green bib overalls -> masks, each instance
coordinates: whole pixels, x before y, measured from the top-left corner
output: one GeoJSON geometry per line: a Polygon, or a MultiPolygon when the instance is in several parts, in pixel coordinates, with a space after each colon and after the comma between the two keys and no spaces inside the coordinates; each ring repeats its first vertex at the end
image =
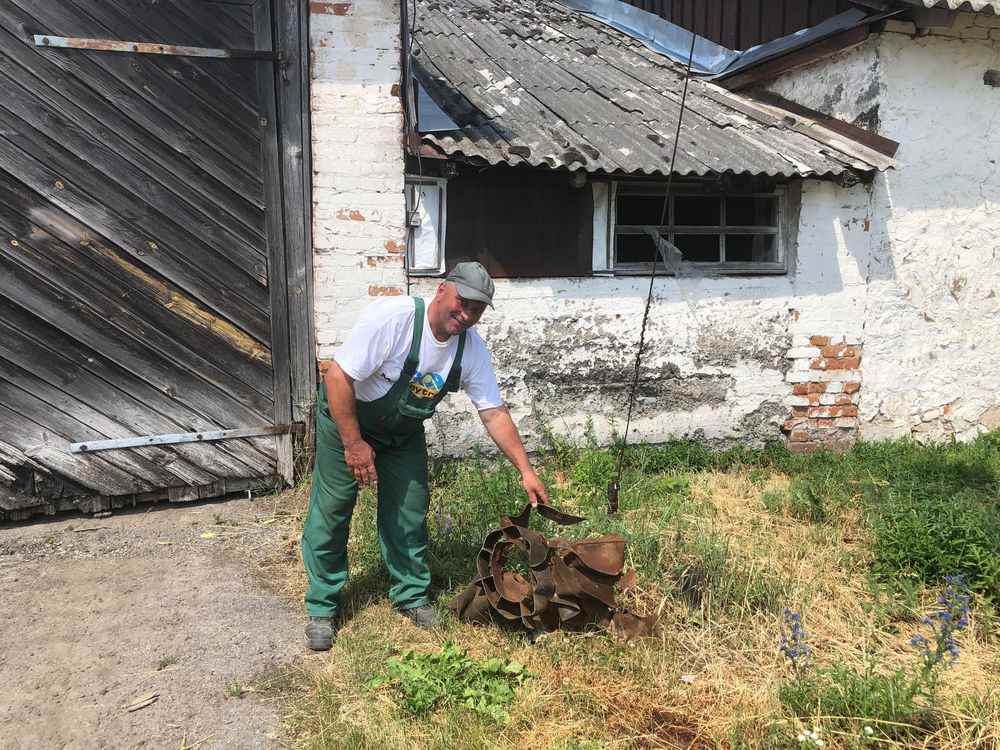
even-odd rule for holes
{"type": "MultiPolygon", "coordinates": [[[[397,608],[407,609],[427,604],[430,574],[425,558],[427,539],[425,521],[429,503],[427,455],[423,421],[433,415],[436,407],[448,392],[458,390],[466,333],[460,335],[456,357],[444,386],[433,398],[423,398],[409,386],[418,365],[424,314],[424,299],[414,297],[415,311],[412,344],[400,376],[388,393],[372,402],[356,402],[357,416],[363,438],[375,452],[378,497],[377,520],[381,551],[392,581],[388,597],[397,608]]],[[[301,543],[302,555],[309,581],[305,604],[310,617],[331,617],[337,612],[340,592],[348,578],[347,545],[350,521],[358,493],[358,483],[346,464],[343,442],[329,411],[326,388],[320,384],[316,410],[316,458],[310,502],[301,543]]]]}

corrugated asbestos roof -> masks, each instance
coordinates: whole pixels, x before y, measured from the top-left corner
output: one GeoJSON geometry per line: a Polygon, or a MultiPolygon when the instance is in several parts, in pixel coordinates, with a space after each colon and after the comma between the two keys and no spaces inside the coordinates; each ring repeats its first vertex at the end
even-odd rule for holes
{"type": "Polygon", "coordinates": [[[996,0],[901,0],[910,5],[927,8],[944,8],[956,11],[985,12],[984,13],[1000,15],[1000,3],[996,0]]]}
{"type": "MultiPolygon", "coordinates": [[[[667,174],[683,85],[684,67],[617,30],[551,0],[418,0],[413,28],[414,73],[433,98],[461,130],[422,134],[422,142],[447,155],[486,160],[491,165],[505,163],[610,173],[667,174]]],[[[723,173],[778,176],[827,176],[887,169],[893,165],[892,159],[802,117],[726,91],[713,83],[691,79],[675,172],[684,175],[723,173]]]]}

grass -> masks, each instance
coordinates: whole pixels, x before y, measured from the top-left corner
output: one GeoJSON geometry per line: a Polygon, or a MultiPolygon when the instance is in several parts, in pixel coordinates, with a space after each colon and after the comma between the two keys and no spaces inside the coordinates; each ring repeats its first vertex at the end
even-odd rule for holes
{"type": "MultiPolygon", "coordinates": [[[[1000,520],[1000,436],[993,434],[966,445],[923,446],[904,441],[860,445],[845,455],[792,456],[779,447],[714,452],[690,442],[628,448],[618,515],[607,516],[605,492],[617,453],[557,440],[539,468],[557,506],[589,520],[562,533],[575,537],[614,532],[628,539],[628,562],[640,575],[630,606],[660,618],[656,637],[622,644],[604,633],[552,634],[530,646],[517,634],[463,625],[446,615],[439,630],[423,632],[393,613],[383,595],[388,585],[375,538],[373,497],[361,496],[349,539],[352,575],[344,596],[345,623],[330,654],[310,658],[253,689],[281,699],[288,745],[299,748],[689,748],[819,748],[804,731],[816,727],[826,748],[1000,749],[1000,520]],[[963,573],[975,592],[970,625],[957,636],[962,656],[936,679],[933,691],[906,693],[902,682],[919,656],[908,639],[927,628],[919,619],[934,610],[943,574],[963,573]],[[801,612],[816,664],[807,679],[796,680],[779,648],[785,607],[801,612]],[[485,690],[499,700],[497,711],[478,711],[461,701],[464,675],[515,663],[530,677],[485,690]],[[410,688],[423,696],[414,712],[410,688]]],[[[524,503],[516,475],[510,468],[481,456],[433,467],[429,560],[442,604],[465,586],[485,532],[524,503]]],[[[283,496],[280,517],[289,527],[287,538],[262,565],[262,575],[292,600],[301,601],[305,581],[295,547],[308,493],[305,486],[283,496]]],[[[531,525],[549,535],[557,532],[550,524],[534,517],[531,525]]]]}

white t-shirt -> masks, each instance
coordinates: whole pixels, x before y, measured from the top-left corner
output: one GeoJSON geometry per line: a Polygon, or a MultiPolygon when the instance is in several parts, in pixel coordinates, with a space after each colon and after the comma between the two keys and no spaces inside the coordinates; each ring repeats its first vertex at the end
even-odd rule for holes
{"type": "MultiPolygon", "coordinates": [[[[363,311],[345,343],[335,351],[334,358],[343,371],[353,379],[356,399],[363,402],[373,401],[385,395],[399,378],[411,346],[415,311],[413,298],[403,296],[380,299],[371,304],[363,311]]],[[[478,411],[503,405],[489,352],[483,340],[473,328],[467,332],[461,367],[460,388],[465,391],[478,411]]],[[[427,321],[427,307],[426,303],[418,367],[411,382],[420,388],[424,397],[430,398],[444,386],[456,355],[459,337],[455,335],[445,342],[437,341],[427,321]]]]}

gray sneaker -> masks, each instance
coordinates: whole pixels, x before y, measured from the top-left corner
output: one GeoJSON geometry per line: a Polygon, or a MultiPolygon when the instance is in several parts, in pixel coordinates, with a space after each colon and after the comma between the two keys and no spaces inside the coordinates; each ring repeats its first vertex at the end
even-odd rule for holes
{"type": "Polygon", "coordinates": [[[330,649],[335,638],[335,629],[333,618],[327,617],[310,617],[310,620],[305,630],[308,648],[314,651],[326,651],[330,649]]]}
{"type": "Polygon", "coordinates": [[[427,629],[433,628],[438,624],[439,620],[438,616],[433,607],[429,605],[423,605],[417,607],[401,610],[401,613],[419,627],[427,629]]]}

